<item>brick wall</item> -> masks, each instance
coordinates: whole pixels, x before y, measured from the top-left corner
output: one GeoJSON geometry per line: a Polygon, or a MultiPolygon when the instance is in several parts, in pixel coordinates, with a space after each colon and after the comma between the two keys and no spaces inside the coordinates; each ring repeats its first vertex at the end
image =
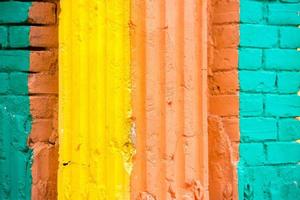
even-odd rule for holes
{"type": "Polygon", "coordinates": [[[56,15],[57,7],[55,2],[27,2],[5,1],[0,3],[0,91],[0,106],[2,115],[3,123],[1,123],[1,153],[11,155],[9,160],[5,154],[0,164],[2,180],[6,180],[0,184],[0,199],[30,199],[32,194],[32,199],[56,199],[57,143],[57,110],[56,108],[57,100],[57,26],[56,15]],[[27,143],[33,151],[32,167],[31,165],[31,152],[25,143],[27,143]]]}
{"type": "Polygon", "coordinates": [[[296,50],[300,44],[300,29],[297,27],[300,23],[300,17],[298,14],[300,5],[298,0],[270,1],[263,1],[241,0],[240,23],[239,71],[240,93],[240,135],[241,139],[240,150],[239,179],[239,199],[299,199],[300,191],[297,184],[300,180],[299,167],[298,163],[300,160],[300,145],[296,140],[300,139],[300,122],[295,119],[300,115],[300,98],[297,94],[300,88],[300,52],[296,50]]]}
{"type": "Polygon", "coordinates": [[[235,0],[230,1],[222,0],[212,0],[209,6],[210,19],[209,24],[209,53],[208,57],[209,61],[209,71],[208,75],[209,85],[209,114],[208,118],[209,126],[209,186],[210,199],[214,200],[227,199],[225,200],[237,199],[237,172],[239,133],[239,122],[238,118],[239,104],[238,92],[239,88],[238,81],[238,54],[239,32],[239,1],[235,0]]]}

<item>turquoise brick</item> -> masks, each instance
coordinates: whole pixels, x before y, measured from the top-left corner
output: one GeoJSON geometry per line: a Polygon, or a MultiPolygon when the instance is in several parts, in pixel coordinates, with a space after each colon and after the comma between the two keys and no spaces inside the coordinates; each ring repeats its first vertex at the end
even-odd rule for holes
{"type": "Polygon", "coordinates": [[[267,161],[268,164],[279,164],[294,163],[298,163],[300,160],[300,144],[295,142],[276,142],[272,143],[266,143],[267,161]]]}
{"type": "Polygon", "coordinates": [[[278,133],[279,137],[279,140],[284,141],[290,141],[299,140],[300,138],[300,121],[293,118],[289,118],[287,119],[280,119],[279,122],[279,129],[278,133]]]}
{"type": "Polygon", "coordinates": [[[300,19],[299,10],[300,4],[273,4],[269,3],[268,6],[268,22],[269,24],[288,25],[299,25],[300,23],[300,19]]]}
{"type": "Polygon", "coordinates": [[[7,43],[8,36],[7,29],[6,27],[0,27],[0,48],[7,47],[8,44],[7,43]]]}
{"type": "Polygon", "coordinates": [[[3,107],[11,113],[11,114],[20,115],[26,116],[30,114],[29,106],[30,104],[29,97],[27,96],[0,96],[0,108],[1,106],[3,107]],[[22,106],[25,105],[27,106],[22,106]]]}
{"type": "Polygon", "coordinates": [[[17,72],[15,73],[11,73],[9,77],[10,81],[9,82],[10,92],[13,94],[23,95],[28,94],[28,73],[25,73],[17,72]]]}
{"type": "Polygon", "coordinates": [[[265,50],[265,67],[266,69],[283,70],[300,70],[300,52],[295,50],[285,49],[271,49],[269,50],[265,50]]]}
{"type": "Polygon", "coordinates": [[[240,71],[239,74],[240,85],[240,89],[241,91],[254,92],[274,92],[276,89],[276,74],[275,72],[255,71],[240,71]]]}
{"type": "Polygon", "coordinates": [[[258,69],[262,67],[262,51],[261,49],[245,48],[240,48],[239,51],[239,69],[248,69],[253,70],[258,69]]]}
{"type": "Polygon", "coordinates": [[[278,91],[281,93],[292,93],[296,94],[300,89],[300,72],[282,72],[278,73],[278,91]]]}
{"type": "Polygon", "coordinates": [[[280,47],[285,48],[300,48],[300,36],[299,38],[300,32],[300,28],[294,27],[284,27],[280,28],[280,47]]]}
{"type": "Polygon", "coordinates": [[[266,115],[271,116],[289,117],[293,117],[300,116],[300,97],[296,95],[267,95],[265,101],[265,109],[266,115]]]}
{"type": "MultiPolygon", "coordinates": [[[[249,167],[243,166],[239,166],[239,171],[238,175],[239,179],[238,181],[239,193],[239,199],[242,200],[272,200],[269,198],[271,195],[271,186],[274,181],[279,180],[278,173],[278,172],[275,167],[271,166],[253,166],[249,167]]],[[[271,199],[274,200],[276,199],[271,199]]]]}
{"type": "Polygon", "coordinates": [[[29,69],[29,59],[30,51],[26,50],[0,50],[0,71],[28,71],[29,69]]]}
{"type": "Polygon", "coordinates": [[[278,166],[277,169],[278,179],[276,180],[271,180],[270,182],[272,183],[270,187],[271,193],[271,199],[293,200],[299,199],[300,193],[300,189],[298,184],[300,181],[300,166],[298,165],[289,165],[287,166],[278,166]]]}
{"type": "Polygon", "coordinates": [[[288,3],[296,3],[300,2],[300,0],[281,0],[281,2],[288,3]]]}
{"type": "Polygon", "coordinates": [[[277,138],[277,120],[273,118],[261,118],[255,117],[257,118],[241,118],[240,121],[240,129],[241,141],[244,142],[260,142],[268,140],[276,140],[277,138]]]}
{"type": "Polygon", "coordinates": [[[263,95],[257,94],[250,94],[240,93],[240,115],[243,116],[259,116],[263,114],[263,95]]]}
{"type": "Polygon", "coordinates": [[[240,19],[242,23],[259,23],[263,21],[264,17],[263,3],[264,2],[243,0],[243,1],[240,5],[240,19]]]}
{"type": "Polygon", "coordinates": [[[12,26],[14,27],[9,27],[9,46],[13,48],[22,48],[29,47],[30,41],[29,37],[30,33],[30,26],[12,26]]]}
{"type": "Polygon", "coordinates": [[[277,27],[264,25],[241,24],[240,27],[240,46],[245,47],[267,48],[276,47],[278,42],[278,32],[279,32],[277,27]]]}
{"type": "Polygon", "coordinates": [[[3,94],[8,92],[9,84],[8,74],[6,73],[0,73],[0,93],[1,93],[3,94]]]}
{"type": "Polygon", "coordinates": [[[263,144],[259,143],[241,143],[239,148],[240,154],[240,162],[244,164],[245,165],[260,165],[264,163],[265,162],[264,149],[263,144]]]}
{"type": "Polygon", "coordinates": [[[20,23],[25,22],[29,19],[28,18],[29,9],[32,4],[31,2],[20,2],[10,1],[8,2],[0,2],[0,23],[20,23]]]}
{"type": "Polygon", "coordinates": [[[300,181],[300,165],[288,165],[286,166],[255,166],[251,167],[239,166],[239,171],[238,175],[239,179],[238,183],[239,189],[239,199],[242,200],[297,200],[300,195],[300,189],[298,185],[300,181]]]}

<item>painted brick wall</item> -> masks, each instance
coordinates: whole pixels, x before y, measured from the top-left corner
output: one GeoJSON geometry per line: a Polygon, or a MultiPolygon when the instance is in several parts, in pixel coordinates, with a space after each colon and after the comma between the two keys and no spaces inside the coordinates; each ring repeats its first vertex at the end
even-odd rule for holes
{"type": "Polygon", "coordinates": [[[296,26],[300,25],[300,17],[298,13],[300,9],[300,0],[266,1],[240,0],[240,36],[239,59],[240,103],[240,132],[241,142],[240,147],[239,180],[239,199],[262,199],[266,200],[275,199],[299,199],[300,191],[298,186],[300,179],[300,168],[298,164],[300,160],[300,144],[296,142],[300,137],[300,123],[296,118],[300,113],[300,98],[297,94],[300,88],[300,52],[296,50],[300,45],[300,29],[296,26]]]}
{"type": "Polygon", "coordinates": [[[56,115],[57,89],[57,54],[56,50],[57,44],[56,11],[56,2],[35,2],[1,1],[0,6],[0,105],[0,137],[0,171],[1,180],[0,189],[0,199],[56,199],[57,143],[57,119],[56,115]]]}
{"type": "Polygon", "coordinates": [[[224,0],[211,0],[209,7],[210,18],[209,25],[209,53],[208,57],[209,61],[208,85],[209,89],[209,114],[208,118],[209,142],[209,185],[210,199],[215,200],[226,199],[224,200],[237,199],[238,194],[237,191],[237,171],[238,155],[239,133],[239,122],[238,118],[239,108],[239,100],[238,93],[239,89],[238,80],[238,54],[239,32],[239,0],[228,1],[224,0]]]}

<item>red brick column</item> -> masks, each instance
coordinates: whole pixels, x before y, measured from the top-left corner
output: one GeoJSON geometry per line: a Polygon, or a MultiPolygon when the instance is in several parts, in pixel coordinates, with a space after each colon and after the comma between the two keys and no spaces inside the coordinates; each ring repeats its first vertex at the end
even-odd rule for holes
{"type": "Polygon", "coordinates": [[[29,21],[33,24],[30,29],[30,45],[32,50],[30,56],[30,69],[29,84],[30,102],[32,118],[32,130],[28,142],[29,146],[33,149],[32,180],[32,199],[46,199],[48,200],[57,198],[57,188],[58,147],[58,141],[57,126],[58,122],[57,115],[58,83],[58,66],[57,62],[58,58],[57,48],[58,46],[57,15],[57,1],[51,2],[33,2],[29,15],[29,21]]]}
{"type": "Polygon", "coordinates": [[[222,0],[211,0],[209,7],[210,18],[209,27],[209,70],[208,74],[209,86],[209,115],[208,119],[209,127],[209,186],[210,200],[231,199],[237,199],[237,170],[239,135],[239,121],[238,116],[239,106],[238,89],[239,91],[238,80],[238,54],[239,32],[238,24],[239,18],[239,4],[238,0],[232,0],[228,1],[222,0]]]}

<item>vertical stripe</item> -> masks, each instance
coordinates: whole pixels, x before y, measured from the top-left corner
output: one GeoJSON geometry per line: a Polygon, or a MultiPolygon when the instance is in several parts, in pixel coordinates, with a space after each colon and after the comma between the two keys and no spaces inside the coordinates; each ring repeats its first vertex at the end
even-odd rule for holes
{"type": "Polygon", "coordinates": [[[62,0],[59,30],[60,48],[59,60],[60,68],[59,80],[60,84],[59,93],[59,124],[60,150],[58,184],[58,199],[129,199],[129,178],[131,170],[131,158],[134,150],[130,138],[131,99],[130,94],[130,67],[129,24],[129,0],[97,1],[84,1],[62,0]]]}
{"type": "Polygon", "coordinates": [[[178,199],[191,198],[200,199],[202,195],[207,199],[208,195],[204,194],[208,186],[208,166],[206,108],[206,81],[206,24],[201,21],[206,21],[206,1],[191,0],[187,1],[181,0],[144,1],[132,0],[132,59],[133,93],[133,118],[136,126],[137,142],[137,152],[134,162],[134,170],[132,178],[132,199],[142,198],[157,199],[178,199]]]}
{"type": "Polygon", "coordinates": [[[0,2],[0,79],[0,181],[0,200],[18,199],[31,200],[31,185],[32,181],[31,174],[31,161],[32,151],[27,145],[27,139],[31,129],[31,122],[30,105],[28,93],[28,76],[30,57],[30,50],[17,50],[19,43],[29,48],[29,26],[21,26],[19,27],[11,25],[26,22],[28,18],[28,12],[32,2],[16,2],[10,1],[8,2],[0,2]]]}

